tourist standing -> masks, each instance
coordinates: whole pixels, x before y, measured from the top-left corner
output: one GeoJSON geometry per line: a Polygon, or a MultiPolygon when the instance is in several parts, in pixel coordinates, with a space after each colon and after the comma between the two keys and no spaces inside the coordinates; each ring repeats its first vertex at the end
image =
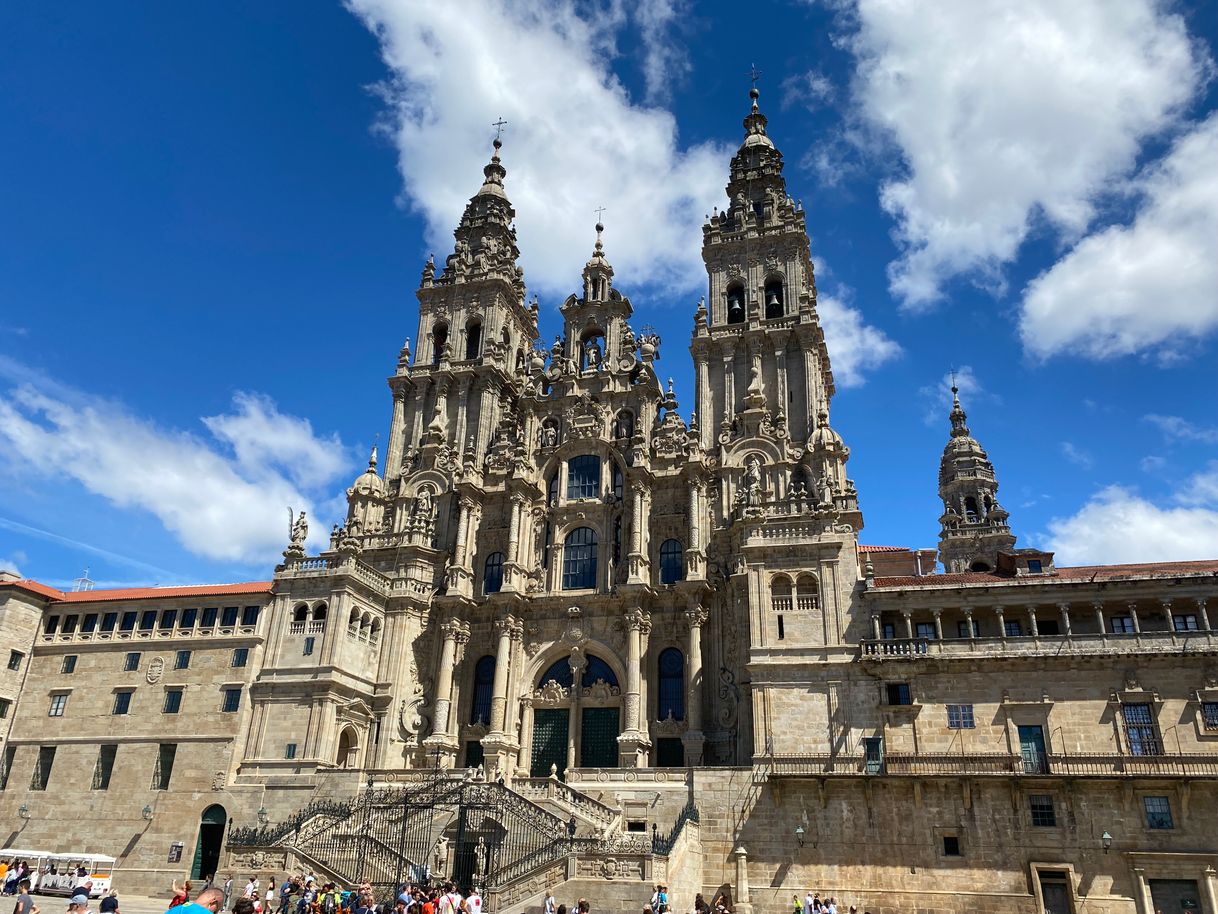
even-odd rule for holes
{"type": "Polygon", "coordinates": [[[99,906],[99,910],[100,914],[120,914],[118,893],[112,889],[106,896],[101,899],[99,906]]]}
{"type": "Polygon", "coordinates": [[[34,903],[30,893],[30,884],[28,880],[22,880],[17,887],[17,896],[14,914],[39,914],[40,909],[34,903]]]}

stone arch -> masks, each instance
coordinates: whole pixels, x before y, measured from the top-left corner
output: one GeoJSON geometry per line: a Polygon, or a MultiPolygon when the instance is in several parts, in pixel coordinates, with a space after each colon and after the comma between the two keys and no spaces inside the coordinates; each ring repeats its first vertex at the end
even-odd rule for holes
{"type": "Polygon", "coordinates": [[[815,610],[820,608],[820,588],[818,576],[810,572],[799,573],[796,583],[796,592],[797,608],[801,610],[815,610]]]}
{"type": "Polygon", "coordinates": [[[785,278],[778,274],[772,274],[767,276],[763,285],[764,314],[766,319],[782,318],[786,312],[785,278]]]}
{"type": "Polygon", "coordinates": [[[293,612],[292,621],[295,623],[303,623],[307,621],[309,612],[309,606],[302,602],[295,605],[293,612]]]}
{"type": "Polygon", "coordinates": [[[770,577],[769,585],[772,609],[777,612],[789,612],[793,607],[793,583],[789,575],[781,572],[770,577]]]}
{"type": "Polygon", "coordinates": [[[311,612],[311,620],[317,622],[323,622],[327,619],[328,608],[326,602],[322,601],[314,605],[311,612]]]}
{"type": "Polygon", "coordinates": [[[733,280],[726,288],[726,324],[745,323],[747,316],[747,307],[745,287],[743,282],[739,280],[733,280]]]}
{"type": "Polygon", "coordinates": [[[359,751],[359,733],[353,725],[347,725],[341,730],[338,740],[335,761],[336,766],[340,768],[353,768],[358,767],[359,761],[358,757],[359,751]]]}

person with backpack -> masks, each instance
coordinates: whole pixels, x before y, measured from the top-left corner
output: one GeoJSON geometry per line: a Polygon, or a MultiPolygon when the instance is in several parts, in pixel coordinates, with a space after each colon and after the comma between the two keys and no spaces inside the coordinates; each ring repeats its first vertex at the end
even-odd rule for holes
{"type": "Polygon", "coordinates": [[[338,914],[341,907],[341,899],[334,883],[326,883],[323,887],[322,892],[318,900],[320,914],[338,914]]]}

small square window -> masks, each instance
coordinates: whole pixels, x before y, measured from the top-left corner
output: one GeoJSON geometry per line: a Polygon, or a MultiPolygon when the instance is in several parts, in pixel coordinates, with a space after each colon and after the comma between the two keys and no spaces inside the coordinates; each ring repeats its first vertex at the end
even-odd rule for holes
{"type": "Polygon", "coordinates": [[[72,674],[76,667],[77,659],[77,655],[65,655],[62,660],[61,671],[62,674],[72,674]]]}
{"type": "Polygon", "coordinates": [[[48,635],[54,635],[58,629],[60,618],[58,615],[48,617],[45,623],[44,633],[48,635]]]}
{"type": "Polygon", "coordinates": [[[1133,619],[1129,616],[1113,616],[1110,620],[1111,633],[1119,634],[1134,633],[1133,619]]]}
{"type": "Polygon", "coordinates": [[[157,610],[147,610],[142,613],[140,617],[139,627],[141,631],[151,631],[155,626],[158,615],[157,610]]]}
{"type": "Polygon", "coordinates": [[[915,629],[915,637],[922,639],[929,639],[933,640],[936,636],[935,631],[935,627],[933,622],[917,622],[915,629]]]}
{"type": "Polygon", "coordinates": [[[113,632],[117,625],[118,621],[118,612],[107,612],[103,614],[101,625],[101,631],[107,633],[113,632]]]}
{"type": "Polygon", "coordinates": [[[1042,573],[1043,569],[1041,560],[1037,559],[1029,559],[1027,563],[1029,573],[1037,574],[1042,573]]]}
{"type": "Polygon", "coordinates": [[[241,688],[227,688],[223,690],[222,713],[233,713],[238,711],[240,707],[241,693],[241,688]]]}
{"type": "Polygon", "coordinates": [[[163,708],[163,713],[168,714],[178,714],[181,708],[183,694],[183,690],[179,688],[166,690],[163,708]]]}
{"type": "Polygon", "coordinates": [[[959,837],[952,835],[943,835],[943,852],[944,856],[961,856],[959,837]]]}
{"type": "Polygon", "coordinates": [[[63,717],[68,700],[68,694],[53,694],[51,699],[48,716],[55,717],[63,717]]]}
{"type": "Polygon", "coordinates": [[[284,758],[288,760],[295,759],[297,754],[297,743],[286,743],[284,758]]]}
{"type": "Polygon", "coordinates": [[[1170,830],[1174,828],[1174,824],[1169,799],[1165,796],[1147,796],[1143,798],[1147,827],[1154,830],[1170,830]]]}
{"type": "Polygon", "coordinates": [[[231,666],[235,668],[245,667],[248,662],[249,648],[235,648],[232,654],[231,666]]]}
{"type": "Polygon", "coordinates": [[[140,652],[130,652],[125,655],[124,667],[124,671],[138,671],[140,664],[140,652]]]}
{"type": "Polygon", "coordinates": [[[191,658],[191,650],[180,650],[176,652],[174,666],[175,670],[189,669],[191,658]]]}
{"type": "Polygon", "coordinates": [[[200,623],[202,628],[213,628],[216,623],[218,613],[218,609],[213,607],[203,609],[200,623]]]}
{"type": "Polygon", "coordinates": [[[1172,616],[1174,631],[1180,632],[1197,631],[1199,630],[1198,620],[1196,614],[1176,614],[1172,616]]]}
{"type": "Polygon", "coordinates": [[[161,615],[159,628],[163,630],[168,630],[173,629],[177,621],[177,610],[166,610],[161,615]]]}
{"type": "Polygon", "coordinates": [[[1004,621],[1004,629],[1006,637],[1023,637],[1023,629],[1021,621],[1017,620],[1004,621]]]}
{"type": "Polygon", "coordinates": [[[221,627],[232,627],[236,626],[238,619],[239,611],[239,607],[224,607],[221,619],[221,627]]]}
{"type": "Polygon", "coordinates": [[[1218,731],[1218,702],[1202,702],[1201,706],[1202,714],[1203,728],[1207,731],[1218,731]]]}
{"type": "Polygon", "coordinates": [[[112,713],[115,715],[124,715],[128,714],[130,707],[133,692],[129,691],[120,691],[115,694],[115,700],[112,713]]]}
{"type": "Polygon", "coordinates": [[[303,644],[303,656],[309,656],[314,653],[316,637],[305,637],[303,644]]]}
{"type": "Polygon", "coordinates": [[[22,652],[15,650],[11,650],[8,662],[8,669],[12,671],[20,671],[24,657],[22,652]]]}
{"type": "Polygon", "coordinates": [[[949,729],[975,729],[973,704],[966,704],[954,705],[948,704],[947,709],[948,725],[949,729]]]}
{"type": "Polygon", "coordinates": [[[259,617],[260,610],[260,606],[247,606],[242,609],[241,616],[241,626],[251,627],[256,625],[259,617]]]}
{"type": "Polygon", "coordinates": [[[881,636],[883,640],[896,640],[896,629],[894,623],[888,622],[890,623],[882,623],[881,630],[881,636]]]}
{"type": "Polygon", "coordinates": [[[182,614],[179,626],[182,629],[194,629],[198,616],[198,608],[187,608],[182,610],[182,614]]]}
{"type": "Polygon", "coordinates": [[[138,613],[134,611],[123,612],[120,624],[120,631],[125,632],[130,632],[134,630],[138,619],[138,613]]]}
{"type": "Polygon", "coordinates": [[[64,618],[62,628],[62,634],[70,634],[75,632],[76,630],[79,617],[76,615],[69,615],[64,618]]]}
{"type": "Polygon", "coordinates": [[[1053,827],[1057,825],[1054,802],[1052,795],[1030,795],[1029,801],[1032,825],[1039,827],[1053,827]]]}
{"type": "Polygon", "coordinates": [[[11,706],[11,700],[7,699],[0,699],[0,719],[7,719],[11,706]]]}
{"type": "Polygon", "coordinates": [[[96,630],[99,617],[97,613],[91,613],[85,615],[82,622],[81,629],[81,633],[91,633],[96,630]]]}
{"type": "Polygon", "coordinates": [[[890,705],[912,705],[912,699],[910,687],[908,683],[886,683],[887,703],[890,705]]]}

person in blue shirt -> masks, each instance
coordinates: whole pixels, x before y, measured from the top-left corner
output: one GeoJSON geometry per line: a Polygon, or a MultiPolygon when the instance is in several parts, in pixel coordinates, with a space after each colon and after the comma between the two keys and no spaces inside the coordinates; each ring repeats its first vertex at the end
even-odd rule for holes
{"type": "Polygon", "coordinates": [[[224,894],[221,889],[209,888],[199,893],[194,902],[187,901],[174,907],[169,908],[166,914],[218,914],[223,904],[224,894]]]}

